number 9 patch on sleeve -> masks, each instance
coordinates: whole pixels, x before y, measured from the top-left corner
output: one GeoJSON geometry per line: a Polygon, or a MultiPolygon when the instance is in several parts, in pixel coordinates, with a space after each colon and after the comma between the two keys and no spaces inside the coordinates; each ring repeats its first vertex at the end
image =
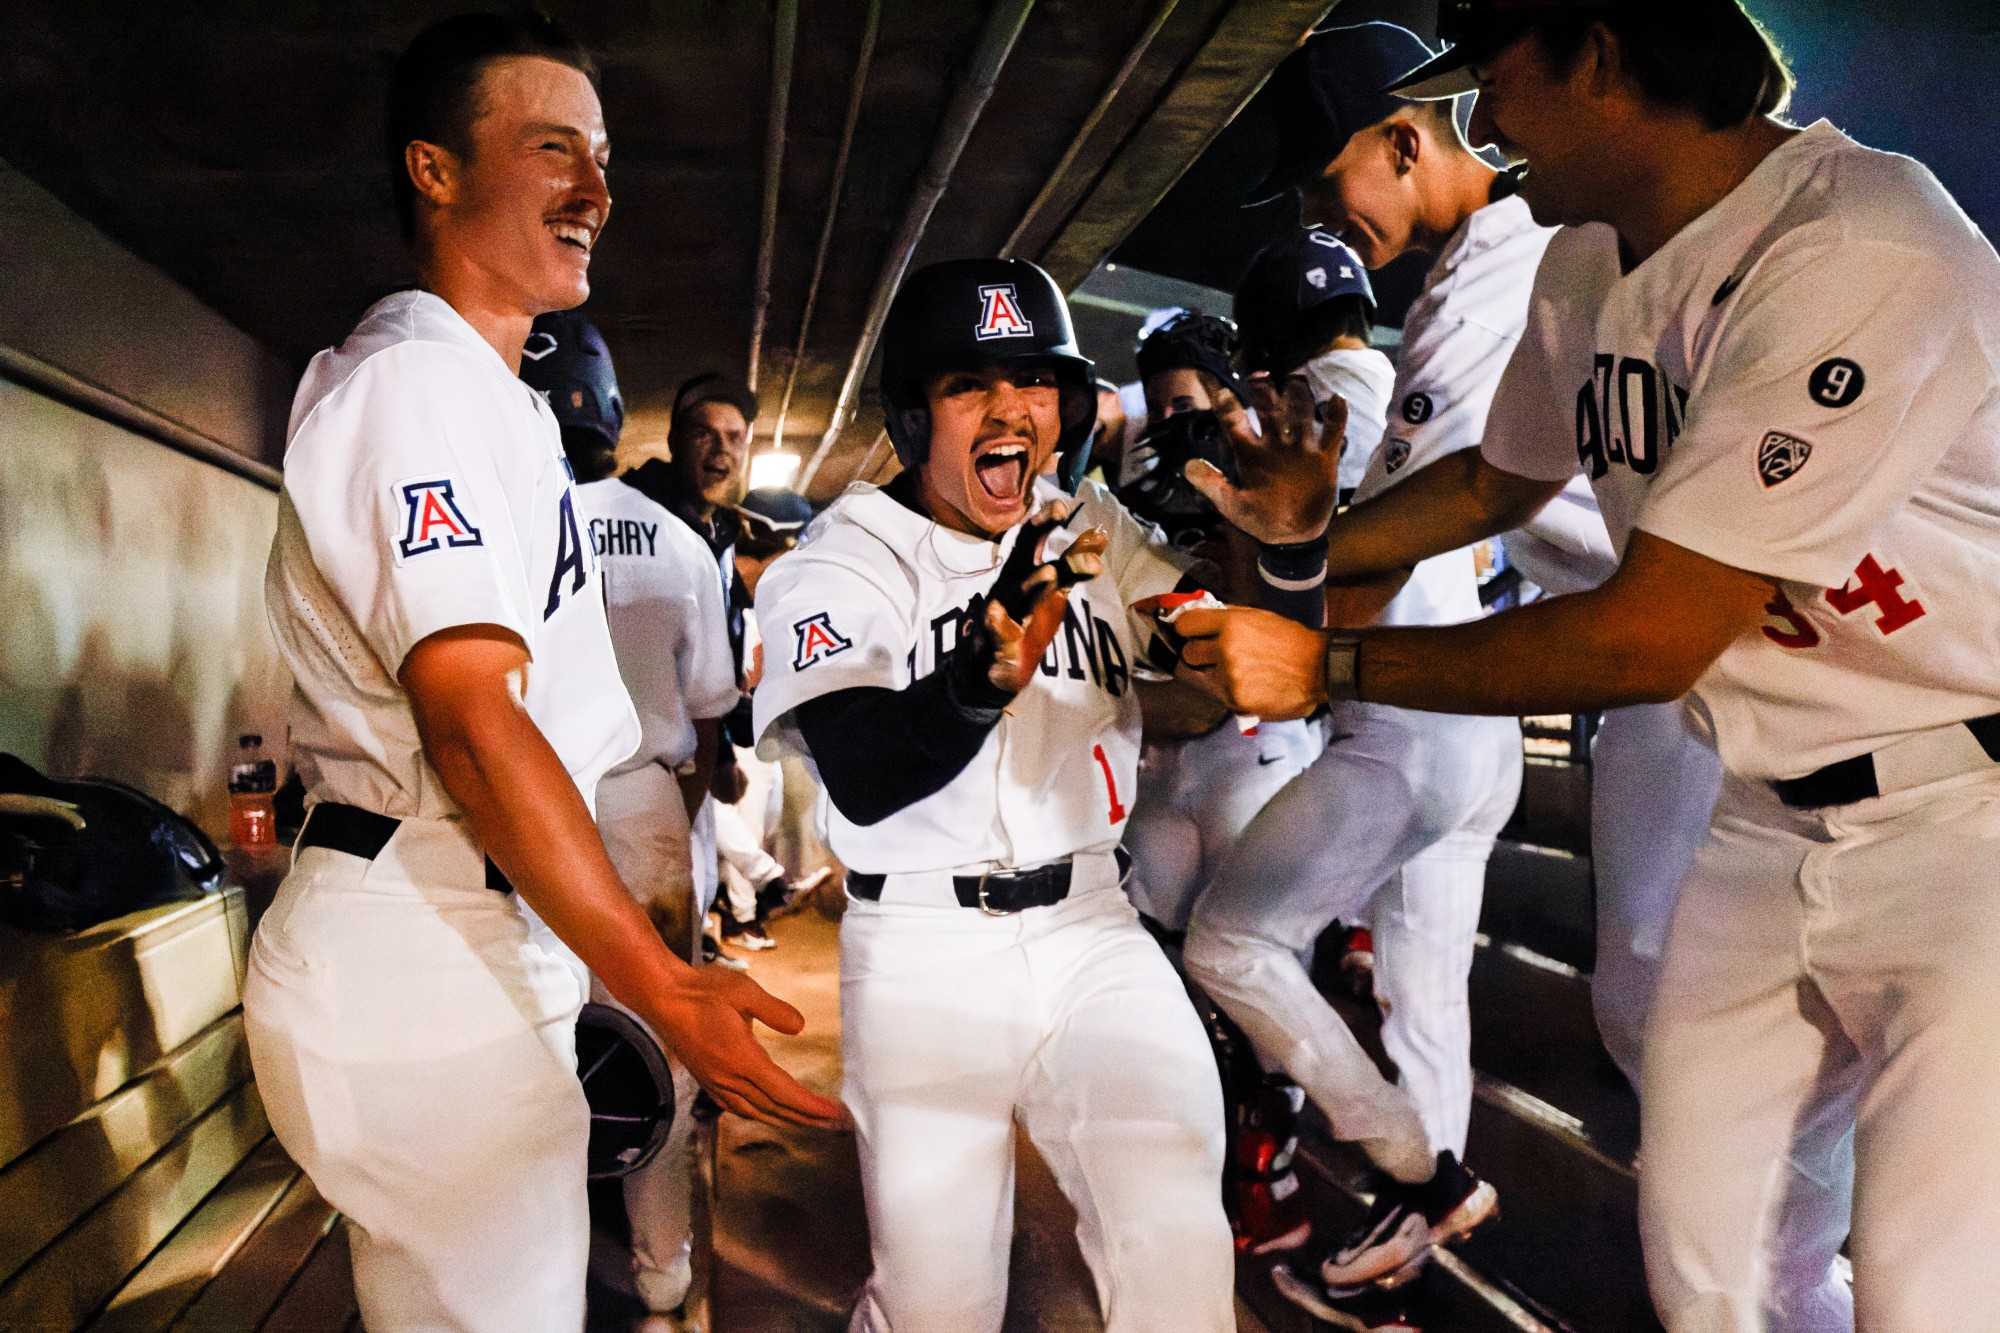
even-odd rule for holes
{"type": "Polygon", "coordinates": [[[446,477],[412,479],[395,483],[392,488],[402,508],[403,519],[400,538],[395,542],[395,560],[399,565],[412,558],[442,549],[483,546],[481,531],[471,521],[457,498],[454,482],[446,477]]]}

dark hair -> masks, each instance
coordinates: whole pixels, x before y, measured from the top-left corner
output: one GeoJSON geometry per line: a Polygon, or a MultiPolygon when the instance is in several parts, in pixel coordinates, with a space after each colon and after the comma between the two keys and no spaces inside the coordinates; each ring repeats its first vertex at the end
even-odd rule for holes
{"type": "Polygon", "coordinates": [[[1711,130],[1729,129],[1755,117],[1777,115],[1788,106],[1794,85],[1793,73],[1769,32],[1735,0],[1677,0],[1673,3],[1620,4],[1588,12],[1538,20],[1533,26],[1545,54],[1556,69],[1569,69],[1581,52],[1591,27],[1601,23],[1618,39],[1625,65],[1649,101],[1696,112],[1711,130]]]}
{"type": "Polygon", "coordinates": [[[471,127],[479,113],[475,95],[481,74],[492,60],[513,56],[538,56],[579,69],[596,86],[599,71],[587,51],[554,21],[538,13],[528,12],[507,15],[468,14],[442,20],[419,33],[396,61],[391,77],[384,142],[399,221],[406,241],[415,235],[416,193],[405,163],[405,147],[416,139],[439,144],[464,157],[471,151],[471,127]]]}
{"type": "Polygon", "coordinates": [[[1360,294],[1348,293],[1322,302],[1305,312],[1293,334],[1291,350],[1297,359],[1287,371],[1295,369],[1340,337],[1350,337],[1366,342],[1373,331],[1369,304],[1360,294]]]}

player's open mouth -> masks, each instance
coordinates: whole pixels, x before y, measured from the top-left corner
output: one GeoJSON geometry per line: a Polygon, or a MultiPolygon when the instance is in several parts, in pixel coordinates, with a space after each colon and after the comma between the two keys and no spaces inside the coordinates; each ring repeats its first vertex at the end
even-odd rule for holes
{"type": "Polygon", "coordinates": [[[1021,499],[1027,489],[1028,451],[1023,444],[1001,444],[976,457],[974,461],[974,470],[981,487],[991,499],[1003,503],[1012,503],[1021,499]]]}

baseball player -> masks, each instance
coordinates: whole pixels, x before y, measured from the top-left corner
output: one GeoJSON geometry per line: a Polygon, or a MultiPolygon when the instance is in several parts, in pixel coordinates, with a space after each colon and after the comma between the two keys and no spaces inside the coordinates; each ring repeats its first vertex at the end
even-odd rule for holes
{"type": "MultiPolygon", "coordinates": [[[[723,719],[739,698],[714,558],[704,543],[669,511],[665,466],[655,459],[630,473],[578,487],[577,496],[602,573],[603,598],[618,668],[640,719],[640,746],[599,782],[597,802],[598,825],[613,864],[671,950],[693,962],[697,929],[717,891],[715,858],[697,866],[691,851],[691,824],[706,798],[723,719]]],[[[647,1165],[624,1176],[622,1188],[631,1229],[634,1288],[649,1312],[666,1316],[684,1304],[692,1278],[693,1116],[677,1115],[663,1147],[647,1165]]],[[[683,1063],[669,1058],[677,1106],[689,1106],[696,1088],[683,1063]]],[[[568,402],[572,389],[556,365],[544,368],[551,403],[568,402]]],[[[601,982],[593,980],[593,999],[616,1004],[601,982]]]]}
{"type": "Polygon", "coordinates": [[[1644,1056],[1641,1227],[1655,1302],[1669,1328],[1751,1330],[1774,1318],[1773,1221],[1796,1181],[1787,1150],[1800,1126],[1855,1122],[1854,1323],[1872,1330],[1984,1325],[2000,1315],[2000,1283],[1984,1251],[2000,1215],[2000,1130],[1990,1112],[2000,1081],[1990,960],[2000,938],[1987,867],[2000,847],[2000,694],[1990,669],[2000,616],[2000,259],[1920,164],[1859,146],[1823,122],[1802,130],[1780,121],[1791,77],[1760,28],[1733,0],[1674,7],[1604,4],[1522,7],[1469,1],[1443,11],[1456,48],[1412,76],[1408,96],[1480,92],[1471,134],[1530,164],[1522,193],[1539,221],[1564,223],[1538,275],[1526,331],[1492,408],[1482,457],[1437,468],[1342,520],[1331,547],[1335,574],[1372,573],[1404,562],[1413,521],[1428,509],[1453,513],[1458,540],[1506,527],[1582,469],[1593,485],[1622,561],[1606,585],[1461,628],[1316,635],[1245,610],[1183,616],[1190,664],[1205,664],[1234,705],[1281,717],[1331,695],[1428,708],[1516,713],[1621,705],[1687,693],[1725,768],[1721,798],[1676,910],[1644,1056]]]}
{"type": "MultiPolygon", "coordinates": [[[[1286,1296],[1330,1319],[1374,1282],[1398,1285],[1415,1271],[1431,1245],[1479,1226],[1496,1208],[1495,1191],[1461,1165],[1470,1110],[1468,979],[1486,860],[1519,795],[1521,748],[1517,725],[1497,718],[1439,716],[1379,707],[1342,706],[1329,718],[1329,744],[1314,766],[1270,802],[1224,860],[1194,911],[1185,959],[1191,974],[1245,1030],[1267,1060],[1281,1064],[1325,1113],[1336,1134],[1358,1141],[1384,1176],[1369,1215],[1352,1235],[1330,1243],[1313,1273],[1273,1272],[1286,1296]],[[1377,993],[1386,1013],[1382,1039],[1400,1074],[1398,1085],[1386,1084],[1343,1020],[1320,996],[1300,960],[1334,919],[1370,921],[1378,954],[1377,993]]],[[[1406,323],[1397,399],[1430,398],[1444,408],[1401,421],[1371,456],[1358,495],[1367,499],[1405,481],[1415,467],[1478,439],[1480,405],[1475,385],[1460,390],[1443,376],[1452,368],[1437,350],[1470,321],[1495,234],[1510,229],[1496,218],[1445,233],[1424,291],[1406,323]]],[[[1353,355],[1324,349],[1328,331],[1301,308],[1316,290],[1313,272],[1367,291],[1359,256],[1321,230],[1282,240],[1252,265],[1245,308],[1260,313],[1260,341],[1283,375],[1301,368],[1292,356],[1353,355]]],[[[1481,615],[1471,551],[1449,550],[1379,583],[1329,590],[1329,624],[1452,624],[1481,615]]],[[[1410,66],[1396,54],[1409,34],[1385,23],[1335,31],[1314,38],[1313,56],[1334,49],[1347,78],[1381,83],[1410,66]]],[[[1316,394],[1334,375],[1302,363],[1316,394]]],[[[1346,124],[1358,132],[1375,120],[1357,115],[1346,124]]]]}
{"type": "MultiPolygon", "coordinates": [[[[851,486],[763,578],[757,612],[770,646],[754,709],[766,753],[788,746],[811,758],[830,796],[829,845],[850,869],[842,939],[844,1095],[856,1119],[875,1268],[852,1324],[860,1330],[997,1330],[1004,1314],[1016,1117],[1044,1153],[1079,1214],[1079,1236],[1110,1330],[1232,1330],[1232,1246],[1218,1191],[1224,1130],[1215,1063],[1179,980],[1120,889],[1119,841],[1130,812],[1141,724],[1132,673],[1155,656],[1154,635],[1130,605],[1181,586],[1184,562],[1095,483],[1079,484],[1096,407],[1090,363],[1078,353],[1062,294],[1039,268],[1020,260],[961,260],[919,269],[898,292],[884,331],[882,384],[889,430],[906,470],[890,487],[851,486]],[[1062,455],[1057,481],[1035,481],[1051,451],[1062,455]]],[[[1292,403],[1282,418],[1300,450],[1327,457],[1323,433],[1302,430],[1311,405],[1292,403]]],[[[1291,551],[1276,547],[1258,557],[1280,579],[1291,551]]]]}
{"type": "MultiPolygon", "coordinates": [[[[1151,716],[1126,841],[1134,862],[1128,889],[1140,910],[1171,933],[1184,933],[1195,898],[1223,854],[1272,794],[1310,763],[1319,750],[1317,729],[1300,720],[1258,727],[1248,736],[1219,709],[1204,707],[1191,717],[1170,707],[1151,716]]],[[[1115,493],[1134,516],[1159,526],[1173,545],[1226,567],[1230,564],[1219,514],[1180,475],[1186,462],[1204,450],[1194,432],[1208,431],[1208,451],[1220,455],[1222,429],[1216,413],[1225,392],[1240,403],[1250,398],[1232,363],[1239,337],[1229,321],[1201,313],[1185,313],[1166,323],[1143,343],[1138,359],[1147,402],[1148,431],[1132,447],[1135,478],[1115,493]]],[[[1154,690],[1188,690],[1184,684],[1140,685],[1142,705],[1154,690]]]]}
{"type": "MultiPolygon", "coordinates": [[[[749,429],[757,414],[757,402],[747,387],[717,372],[702,372],[688,378],[677,388],[670,410],[669,442],[672,455],[665,465],[673,512],[707,544],[716,559],[723,588],[730,643],[740,681],[750,662],[746,626],[749,598],[738,581],[734,549],[741,524],[737,506],[746,494],[749,429]]],[[[698,813],[693,834],[697,858],[713,862],[719,854],[717,823],[722,807],[733,805],[744,796],[746,778],[736,759],[736,747],[751,744],[746,696],[726,721],[711,786],[715,799],[698,813]]],[[[769,948],[773,942],[758,924],[755,895],[726,880],[720,928],[722,936],[753,949],[769,948]]]]}
{"type": "Polygon", "coordinates": [[[610,477],[616,470],[616,451],[626,414],[609,349],[597,327],[579,311],[549,311],[537,317],[522,350],[522,379],[545,397],[560,428],[564,451],[578,485],[610,477]]]}
{"type": "Polygon", "coordinates": [[[796,1031],[800,1016],[738,975],[694,972],[662,946],[606,857],[589,809],[600,775],[630,752],[640,731],[613,659],[598,582],[553,416],[516,372],[533,316],[585,299],[590,251],[610,209],[603,168],[608,146],[587,56],[547,20],[470,16],[425,29],[395,65],[387,144],[400,210],[422,285],[377,301],[342,345],[313,358],[294,401],[267,593],[275,638],[296,682],[293,734],[311,805],[290,872],[255,933],[244,990],[245,1026],[259,1089],[276,1135],[350,1225],[357,1298],[370,1328],[577,1329],[584,1316],[587,1110],[573,1066],[573,1028],[583,994],[558,936],[731,1108],[776,1120],[832,1123],[840,1108],[793,1083],[755,1046],[751,1018],[796,1031]]]}

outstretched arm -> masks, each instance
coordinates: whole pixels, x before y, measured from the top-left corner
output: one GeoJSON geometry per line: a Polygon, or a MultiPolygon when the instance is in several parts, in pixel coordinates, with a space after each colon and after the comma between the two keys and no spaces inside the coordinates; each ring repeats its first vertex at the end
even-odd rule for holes
{"type": "Polygon", "coordinates": [[[482,847],[536,912],[615,996],[637,1012],[725,1108],[766,1122],[835,1126],[846,1122],[840,1104],[808,1091],[769,1058],[752,1034],[752,1020],[790,1034],[803,1028],[801,1014],[742,975],[725,969],[691,967],[671,954],[617,875],[575,782],[527,711],[523,700],[529,657],[519,639],[497,626],[471,625],[435,633],[411,648],[398,675],[410,697],[424,751],[482,847]]]}
{"type": "MultiPolygon", "coordinates": [[[[1641,531],[1635,533],[1619,571],[1601,588],[1450,627],[1376,629],[1340,636],[1354,643],[1352,688],[1331,690],[1339,696],[1409,708],[1467,714],[1512,715],[1592,709],[1675,699],[1686,693],[1728,646],[1763,623],[1774,592],[1771,581],[1641,531]]],[[[1196,679],[1236,710],[1272,719],[1303,716],[1329,698],[1328,659],[1336,641],[1268,613],[1244,607],[1185,613],[1175,627],[1188,639],[1182,661],[1196,679]]]]}
{"type": "Polygon", "coordinates": [[[1445,455],[1394,487],[1345,511],[1329,532],[1328,578],[1337,582],[1377,578],[1411,568],[1420,561],[1504,533],[1527,522],[1564,488],[1561,482],[1547,482],[1503,471],[1485,460],[1478,449],[1465,449],[1445,455]]]}

